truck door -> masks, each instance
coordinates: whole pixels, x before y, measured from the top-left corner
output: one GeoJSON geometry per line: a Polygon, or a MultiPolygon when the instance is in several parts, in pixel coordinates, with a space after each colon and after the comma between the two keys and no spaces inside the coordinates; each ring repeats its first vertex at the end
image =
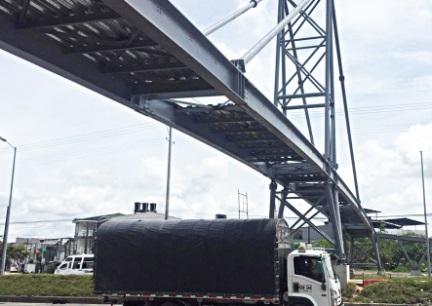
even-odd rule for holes
{"type": "Polygon", "coordinates": [[[330,299],[326,286],[322,286],[325,281],[325,276],[322,263],[320,257],[302,256],[296,256],[293,263],[294,267],[293,279],[292,284],[293,288],[290,288],[293,296],[301,297],[315,300],[316,305],[329,305],[330,299]]]}

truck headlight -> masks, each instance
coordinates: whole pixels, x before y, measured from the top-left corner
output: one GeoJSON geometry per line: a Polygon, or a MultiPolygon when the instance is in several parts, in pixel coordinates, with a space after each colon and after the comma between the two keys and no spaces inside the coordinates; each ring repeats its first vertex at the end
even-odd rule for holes
{"type": "Polygon", "coordinates": [[[330,290],[332,303],[333,306],[337,306],[339,303],[339,298],[340,296],[337,291],[333,290],[330,290]]]}

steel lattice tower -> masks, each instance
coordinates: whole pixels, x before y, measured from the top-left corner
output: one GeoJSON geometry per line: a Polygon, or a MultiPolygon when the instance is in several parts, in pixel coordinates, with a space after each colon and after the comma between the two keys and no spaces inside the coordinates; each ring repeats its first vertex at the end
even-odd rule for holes
{"type": "MultiPolygon", "coordinates": [[[[322,153],[328,161],[328,166],[337,171],[336,123],[335,110],[336,103],[335,92],[335,67],[337,66],[339,75],[342,97],[355,189],[356,198],[360,202],[346,97],[337,25],[333,0],[322,1],[318,0],[311,0],[296,18],[291,21],[277,36],[275,81],[274,94],[274,105],[278,108],[289,118],[294,113],[298,116],[300,110],[303,114],[302,125],[304,133],[312,144],[318,148],[317,138],[315,131],[319,130],[323,131],[320,136],[323,140],[322,153]],[[319,109],[323,111],[323,122],[312,122],[312,118],[319,109]]],[[[277,185],[274,180],[270,185],[271,194],[270,205],[270,217],[274,216],[276,198],[280,200],[279,217],[283,217],[284,207],[288,207],[299,215],[294,206],[289,201],[289,194],[294,192],[301,185],[323,184],[325,191],[325,196],[318,198],[307,196],[302,198],[312,206],[306,213],[298,217],[304,221],[297,228],[306,223],[315,228],[310,220],[320,212],[325,211],[331,221],[336,251],[345,259],[343,228],[343,222],[341,218],[339,194],[333,183],[329,179],[318,182],[295,182],[283,187],[283,191],[277,192],[277,185]]],[[[292,0],[279,0],[278,13],[278,22],[282,21],[298,5],[292,0]]],[[[373,230],[370,235],[377,260],[377,266],[381,268],[378,248],[373,230]]],[[[352,247],[355,238],[350,236],[352,247]]],[[[297,221],[291,228],[301,223],[297,221]]],[[[307,175],[308,169],[303,171],[307,175]]]]}

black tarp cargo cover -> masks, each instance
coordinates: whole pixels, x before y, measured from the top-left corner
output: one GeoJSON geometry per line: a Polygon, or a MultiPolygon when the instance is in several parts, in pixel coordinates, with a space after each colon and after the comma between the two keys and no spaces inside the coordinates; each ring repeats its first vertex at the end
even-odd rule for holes
{"type": "Polygon", "coordinates": [[[257,219],[175,220],[161,221],[129,220],[120,218],[110,220],[101,225],[98,230],[96,245],[95,293],[100,294],[118,293],[199,294],[209,295],[214,294],[250,294],[264,296],[274,296],[279,294],[282,270],[284,266],[282,257],[286,255],[287,249],[278,250],[278,242],[286,237],[288,228],[285,220],[271,219],[257,219]]]}

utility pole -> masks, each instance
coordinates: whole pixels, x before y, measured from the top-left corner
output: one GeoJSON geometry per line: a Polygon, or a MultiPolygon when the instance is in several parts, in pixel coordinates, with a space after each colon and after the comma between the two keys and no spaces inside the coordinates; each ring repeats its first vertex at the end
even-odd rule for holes
{"type": "Polygon", "coordinates": [[[169,214],[170,186],[171,166],[171,161],[172,141],[172,127],[169,127],[169,131],[168,140],[169,144],[168,149],[168,157],[167,174],[167,178],[166,197],[165,218],[165,220],[168,220],[169,214]]]}
{"type": "Polygon", "coordinates": [[[428,230],[427,214],[426,205],[425,188],[424,177],[423,158],[423,152],[421,151],[420,150],[421,164],[422,181],[423,197],[424,210],[425,228],[425,232],[426,238],[425,236],[427,258],[428,270],[428,277],[431,277],[431,269],[430,252],[430,248],[428,230]]]}
{"type": "Polygon", "coordinates": [[[15,166],[16,159],[17,147],[10,144],[7,140],[0,136],[0,140],[7,143],[10,147],[12,147],[14,151],[13,160],[12,171],[10,189],[9,197],[9,201],[7,209],[6,219],[3,238],[3,244],[1,261],[0,270],[0,275],[4,275],[5,271],[6,258],[7,252],[7,247],[8,235],[9,225],[11,206],[12,202],[13,186],[14,182],[15,166]]]}
{"type": "Polygon", "coordinates": [[[243,213],[246,215],[246,219],[248,219],[248,199],[247,192],[245,193],[240,193],[240,191],[238,188],[238,215],[240,220],[241,218],[241,213],[243,213]]]}

